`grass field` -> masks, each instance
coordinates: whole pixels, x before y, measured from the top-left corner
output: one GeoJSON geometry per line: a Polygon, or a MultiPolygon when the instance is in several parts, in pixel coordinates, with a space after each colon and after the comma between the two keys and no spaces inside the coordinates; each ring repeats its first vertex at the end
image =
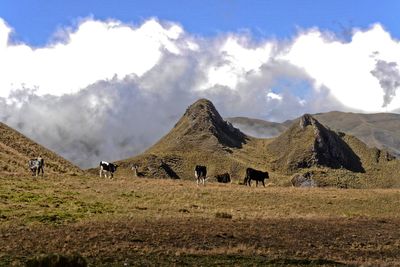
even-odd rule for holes
{"type": "Polygon", "coordinates": [[[199,266],[222,265],[273,265],[316,265],[333,266],[342,264],[374,266],[378,265],[391,266],[400,265],[400,189],[351,189],[321,188],[302,189],[287,187],[246,187],[242,185],[209,183],[205,186],[196,186],[195,181],[150,179],[126,177],[115,178],[111,180],[94,176],[65,176],[38,178],[26,177],[0,178],[0,265],[22,265],[30,258],[43,254],[55,253],[67,255],[79,254],[83,256],[91,266],[172,265],[195,265],[199,266]]]}

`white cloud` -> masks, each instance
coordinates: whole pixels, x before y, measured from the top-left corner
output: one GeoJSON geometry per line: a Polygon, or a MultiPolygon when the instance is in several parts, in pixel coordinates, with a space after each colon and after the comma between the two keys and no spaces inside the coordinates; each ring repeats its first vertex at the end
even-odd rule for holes
{"type": "Polygon", "coordinates": [[[66,30],[61,34],[64,40],[57,42],[45,47],[34,49],[25,44],[7,44],[8,35],[12,30],[3,23],[0,23],[0,96],[6,97],[12,89],[24,87],[32,88],[37,86],[37,93],[41,95],[47,94],[60,95],[67,93],[75,93],[98,80],[111,79],[116,75],[122,78],[127,75],[134,74],[140,76],[156,65],[165,50],[172,53],[178,54],[180,50],[176,42],[180,37],[183,31],[177,24],[164,26],[157,21],[153,19],[145,22],[139,28],[116,21],[109,21],[105,22],[92,20],[83,20],[76,30],[66,30]]]}
{"type": "Polygon", "coordinates": [[[268,95],[266,95],[268,100],[282,100],[283,98],[282,96],[271,91],[266,94],[268,95]]]}
{"type": "MultiPolygon", "coordinates": [[[[369,112],[382,111],[383,97],[384,93],[377,78],[372,75],[371,71],[375,69],[376,59],[383,60],[400,64],[400,43],[395,40],[378,23],[366,31],[355,30],[350,42],[343,42],[334,38],[334,36],[325,34],[315,29],[300,34],[293,42],[285,53],[280,56],[281,59],[287,60],[294,65],[304,69],[311,77],[315,79],[315,88],[318,90],[321,86],[325,86],[330,89],[332,94],[342,103],[348,107],[358,109],[369,112]]],[[[391,104],[389,110],[396,108],[391,104]]],[[[394,100],[398,108],[398,99],[394,100]]]]}
{"type": "Polygon", "coordinates": [[[247,36],[228,36],[218,48],[218,54],[216,57],[214,62],[208,66],[207,80],[204,84],[200,86],[200,89],[205,89],[213,86],[220,85],[229,87],[234,90],[238,84],[238,83],[246,81],[246,76],[250,73],[258,73],[262,65],[267,63],[271,58],[274,46],[273,42],[267,42],[262,44],[258,47],[250,44],[250,40],[248,40],[247,36]]]}
{"type": "Polygon", "coordinates": [[[245,116],[277,121],[294,118],[303,114],[334,110],[355,111],[380,111],[387,92],[387,111],[400,109],[400,98],[396,92],[400,51],[399,42],[395,40],[381,26],[376,25],[367,30],[355,30],[351,40],[347,42],[340,41],[333,35],[314,29],[300,33],[291,41],[266,40],[255,43],[249,35],[231,34],[210,38],[190,35],[178,24],[160,22],[153,18],[136,27],[113,20],[106,21],[84,20],[74,29],[61,29],[52,43],[44,47],[34,48],[26,44],[8,42],[13,29],[0,19],[0,120],[19,130],[74,162],[85,167],[93,166],[101,159],[112,161],[134,155],[148,147],[169,130],[190,104],[200,97],[207,97],[213,101],[223,116],[245,116]],[[384,90],[380,84],[390,85],[384,90]]]}

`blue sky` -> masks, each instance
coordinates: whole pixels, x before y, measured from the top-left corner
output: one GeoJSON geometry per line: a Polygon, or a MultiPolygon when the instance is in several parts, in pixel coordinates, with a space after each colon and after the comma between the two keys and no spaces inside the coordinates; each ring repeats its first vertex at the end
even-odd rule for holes
{"type": "Polygon", "coordinates": [[[286,38],[292,36],[300,28],[318,27],[323,30],[327,29],[335,32],[342,37],[346,37],[347,31],[352,28],[368,28],[371,24],[379,22],[396,38],[400,39],[400,28],[399,19],[400,1],[392,0],[377,1],[373,0],[344,0],[326,1],[304,0],[263,0],[248,1],[243,0],[231,1],[226,0],[176,1],[140,1],[120,0],[116,1],[104,0],[75,0],[61,1],[39,0],[1,0],[0,5],[0,15],[14,30],[13,39],[27,43],[33,46],[40,46],[45,44],[57,29],[74,25],[78,19],[91,16],[95,19],[104,20],[110,18],[117,19],[126,23],[139,24],[151,17],[156,17],[162,20],[180,23],[184,29],[192,34],[198,34],[204,36],[212,36],[227,32],[250,31],[254,38],[286,38]]]}

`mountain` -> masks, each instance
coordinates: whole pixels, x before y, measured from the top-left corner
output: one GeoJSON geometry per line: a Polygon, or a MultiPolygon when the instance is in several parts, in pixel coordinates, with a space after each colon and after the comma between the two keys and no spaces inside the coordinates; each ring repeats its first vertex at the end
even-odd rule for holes
{"type": "Polygon", "coordinates": [[[234,180],[243,180],[246,168],[250,167],[270,172],[271,182],[280,185],[289,185],[291,177],[296,174],[308,173],[319,186],[340,186],[364,188],[371,187],[400,187],[400,162],[393,157],[389,152],[375,148],[371,148],[354,136],[332,130],[321,123],[311,115],[305,115],[291,123],[287,122],[286,130],[276,138],[257,138],[248,136],[235,127],[229,122],[224,121],[212,103],[205,99],[200,99],[190,106],[171,131],[141,155],[117,162],[120,166],[119,172],[123,175],[134,175],[130,168],[133,164],[138,166],[139,176],[158,178],[193,179],[193,170],[196,165],[206,165],[209,177],[226,172],[230,173],[234,180]]]}
{"type": "Polygon", "coordinates": [[[212,149],[213,152],[215,149],[234,148],[240,148],[245,141],[246,136],[242,132],[225,121],[222,118],[212,103],[205,99],[200,99],[190,106],[187,109],[183,116],[176,124],[172,130],[151,148],[147,151],[153,152],[166,150],[179,151],[190,149],[198,149],[199,145],[203,149],[212,149]]]}
{"type": "Polygon", "coordinates": [[[234,150],[240,149],[248,142],[248,137],[229,123],[223,120],[213,104],[209,101],[205,99],[200,99],[186,109],[186,111],[170,132],[141,155],[125,160],[118,162],[121,167],[129,170],[129,167],[134,164],[139,166],[139,173],[146,176],[153,176],[163,178],[192,178],[194,165],[213,165],[208,169],[210,173],[216,172],[217,169],[225,172],[230,170],[231,166],[239,163],[232,156],[234,150]]]}
{"type": "Polygon", "coordinates": [[[346,113],[342,112],[329,112],[327,113],[317,114],[315,117],[322,123],[334,130],[344,132],[355,136],[371,147],[375,147],[388,150],[395,155],[400,156],[400,114],[385,113],[369,114],[346,113]]]}
{"type": "Polygon", "coordinates": [[[268,146],[269,154],[273,155],[277,158],[276,163],[276,168],[292,171],[302,168],[309,168],[315,166],[324,166],[336,169],[343,168],[355,172],[364,172],[360,159],[342,138],[343,135],[328,129],[310,115],[306,114],[300,118],[299,122],[293,123],[291,127],[282,134],[273,140],[268,146]]]}
{"type": "Polygon", "coordinates": [[[267,146],[268,154],[276,158],[273,162],[274,168],[290,172],[296,171],[301,168],[326,167],[333,169],[345,169],[352,172],[359,173],[364,173],[368,170],[369,172],[395,158],[389,152],[375,148],[371,148],[355,137],[341,132],[336,132],[326,127],[312,116],[307,114],[301,117],[297,120],[283,133],[277,137],[267,146]]]}
{"type": "Polygon", "coordinates": [[[50,174],[72,174],[82,172],[79,168],[51,151],[31,140],[22,134],[0,122],[0,175],[4,176],[21,175],[30,175],[31,173],[28,167],[28,160],[39,156],[40,154],[45,161],[45,168],[44,166],[45,175],[50,174]]]}
{"type": "MultiPolygon", "coordinates": [[[[370,114],[350,113],[334,111],[333,112],[321,113],[311,115],[322,124],[330,128],[335,131],[342,132],[354,136],[358,138],[369,146],[387,150],[396,156],[400,156],[400,114],[384,113],[370,114]]],[[[270,122],[248,118],[238,117],[226,119],[236,127],[243,131],[243,132],[252,136],[264,138],[265,137],[275,137],[287,130],[290,125],[300,119],[289,120],[282,123],[270,122]]]]}

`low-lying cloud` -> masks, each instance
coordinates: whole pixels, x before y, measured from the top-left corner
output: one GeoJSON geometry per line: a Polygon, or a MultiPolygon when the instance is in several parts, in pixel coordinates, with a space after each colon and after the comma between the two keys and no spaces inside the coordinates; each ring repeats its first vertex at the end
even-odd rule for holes
{"type": "Polygon", "coordinates": [[[315,29],[301,33],[290,42],[280,42],[276,40],[254,41],[247,35],[229,34],[212,38],[204,38],[187,34],[179,24],[161,22],[152,19],[138,26],[124,24],[117,21],[94,21],[89,19],[84,21],[75,29],[58,32],[58,40],[45,47],[34,49],[25,44],[13,44],[9,39],[11,28],[0,20],[0,57],[6,60],[0,60],[0,120],[82,167],[96,166],[100,160],[112,161],[132,156],[144,150],[169,131],[191,103],[202,97],[211,99],[224,117],[244,116],[275,121],[291,119],[305,113],[313,113],[334,110],[369,111],[379,111],[383,104],[376,99],[372,107],[357,103],[377,94],[383,100],[384,93],[389,96],[386,108],[399,108],[400,104],[394,90],[390,91],[382,83],[382,75],[387,78],[388,68],[377,68],[379,60],[389,62],[392,75],[397,62],[386,48],[391,47],[391,52],[398,52],[399,46],[379,25],[365,31],[355,30],[352,41],[342,42],[315,29]],[[377,33],[385,35],[384,46],[377,45],[364,47],[358,39],[372,38],[377,33]],[[342,85],[348,90],[349,99],[358,94],[358,99],[342,100],[342,85]],[[353,71],[347,70],[348,66],[355,67],[360,59],[368,65],[353,71]],[[350,55],[358,44],[365,50],[354,56],[350,55]],[[373,84],[363,88],[365,78],[373,84]],[[335,50],[335,59],[328,55],[335,50]],[[344,67],[348,72],[339,69],[344,67]]]}

